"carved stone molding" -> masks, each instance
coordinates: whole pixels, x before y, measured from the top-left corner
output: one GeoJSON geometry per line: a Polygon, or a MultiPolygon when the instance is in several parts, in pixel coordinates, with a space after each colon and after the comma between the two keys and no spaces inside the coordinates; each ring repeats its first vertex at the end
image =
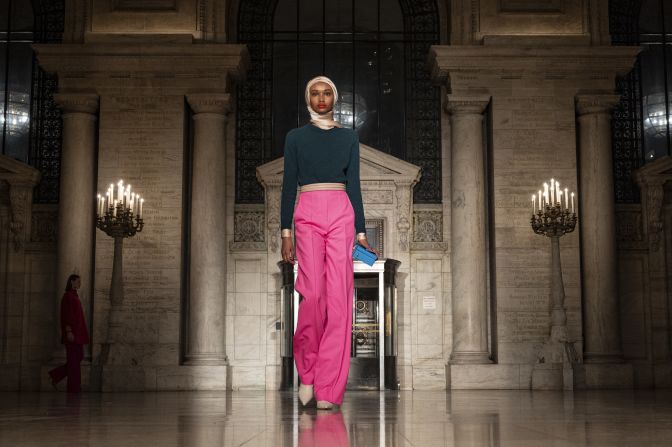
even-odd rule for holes
{"type": "Polygon", "coordinates": [[[99,106],[99,98],[97,94],[87,93],[54,93],[54,100],[63,111],[64,114],[75,113],[84,113],[93,115],[97,113],[99,106]]]}
{"type": "MultiPolygon", "coordinates": [[[[589,84],[601,89],[612,88],[615,76],[624,75],[631,70],[641,47],[635,47],[600,45],[589,46],[577,45],[566,46],[550,45],[542,41],[531,45],[435,45],[430,48],[428,62],[433,80],[447,80],[453,93],[493,88],[493,76],[502,79],[514,77],[521,79],[533,79],[551,74],[556,78],[569,78],[578,86],[589,84]]],[[[529,41],[531,36],[523,36],[529,41]]]]}
{"type": "Polygon", "coordinates": [[[234,239],[230,244],[231,251],[266,251],[265,230],[265,214],[263,206],[253,205],[249,206],[245,205],[238,205],[234,211],[234,239]]]}
{"type": "Polygon", "coordinates": [[[58,210],[57,206],[49,205],[42,205],[38,206],[34,206],[32,214],[31,229],[30,242],[46,242],[51,243],[56,242],[57,238],[58,220],[58,210]]]}
{"type": "Polygon", "coordinates": [[[640,180],[640,186],[645,203],[644,211],[646,219],[646,226],[649,244],[652,251],[657,251],[660,249],[663,229],[662,209],[664,194],[664,186],[665,180],[657,177],[649,178],[640,180]]]}
{"type": "Polygon", "coordinates": [[[79,43],[84,42],[86,34],[90,29],[90,10],[91,2],[88,0],[71,0],[65,3],[66,8],[65,15],[65,23],[63,37],[63,42],[72,43],[79,43]]]}
{"type": "Polygon", "coordinates": [[[634,173],[635,179],[641,190],[642,204],[642,212],[644,219],[644,226],[650,248],[654,252],[660,251],[663,233],[664,227],[662,215],[663,202],[664,198],[664,187],[666,183],[672,181],[672,157],[666,156],[658,159],[643,166],[634,173]]]}
{"type": "Polygon", "coordinates": [[[392,191],[388,190],[366,190],[362,189],[362,199],[364,204],[394,204],[394,195],[392,191]]]}
{"type": "Polygon", "coordinates": [[[490,101],[490,97],[486,95],[480,95],[471,97],[465,96],[447,95],[447,100],[445,104],[446,111],[453,116],[476,115],[483,114],[490,101]]]}
{"type": "Polygon", "coordinates": [[[272,252],[277,252],[279,247],[280,231],[280,218],[281,184],[274,182],[269,182],[266,186],[266,227],[268,231],[268,237],[269,247],[272,252]]]}
{"type": "Polygon", "coordinates": [[[5,181],[9,185],[8,192],[10,215],[9,226],[13,248],[15,252],[19,252],[23,247],[30,231],[32,204],[32,191],[34,187],[38,182],[41,174],[34,168],[4,155],[0,155],[0,181],[5,181]]]}
{"type": "Polygon", "coordinates": [[[638,209],[634,210],[625,210],[617,208],[616,229],[617,239],[619,244],[628,244],[642,242],[644,238],[642,227],[643,226],[641,209],[636,205],[638,209]]]}
{"type": "Polygon", "coordinates": [[[597,114],[609,114],[614,107],[620,102],[620,96],[611,94],[587,94],[583,95],[577,95],[575,99],[575,104],[578,115],[597,114]]]}
{"type": "Polygon", "coordinates": [[[186,95],[188,103],[196,115],[203,113],[219,114],[220,115],[225,116],[231,111],[230,102],[230,95],[223,93],[190,93],[186,95]]]}
{"type": "Polygon", "coordinates": [[[424,211],[414,210],[413,215],[413,242],[443,242],[443,214],[442,210],[428,211],[429,210],[424,211]]]}
{"type": "Polygon", "coordinates": [[[399,249],[402,251],[407,251],[410,249],[409,240],[409,231],[411,227],[409,219],[411,215],[411,197],[412,185],[410,184],[397,184],[395,192],[397,200],[397,207],[398,211],[396,225],[398,231],[399,249]]]}
{"type": "Polygon", "coordinates": [[[200,33],[201,40],[212,42],[226,42],[226,10],[227,4],[226,0],[199,0],[198,29],[200,33]]]}
{"type": "Polygon", "coordinates": [[[18,184],[10,185],[9,195],[11,212],[10,229],[12,236],[12,241],[16,252],[20,251],[25,241],[25,230],[28,226],[28,214],[32,197],[32,185],[18,184]]]}

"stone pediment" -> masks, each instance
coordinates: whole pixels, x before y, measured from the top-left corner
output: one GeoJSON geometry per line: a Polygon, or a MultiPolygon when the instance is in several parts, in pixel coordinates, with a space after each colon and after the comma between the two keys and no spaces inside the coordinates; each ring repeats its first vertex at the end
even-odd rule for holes
{"type": "Polygon", "coordinates": [[[33,185],[37,184],[40,178],[40,174],[38,170],[24,163],[4,155],[0,155],[0,180],[6,181],[11,184],[27,183],[33,185]]]}
{"type": "Polygon", "coordinates": [[[639,181],[648,178],[658,178],[665,181],[672,180],[672,157],[668,156],[664,156],[646,164],[635,172],[635,178],[639,181]]]}
{"type": "MultiPolygon", "coordinates": [[[[407,162],[364,144],[360,144],[360,177],[363,182],[370,181],[382,181],[389,180],[398,183],[409,184],[414,185],[420,178],[420,167],[407,162]]],[[[263,185],[278,184],[282,183],[282,178],[284,171],[284,156],[256,168],[257,178],[263,185]]]]}

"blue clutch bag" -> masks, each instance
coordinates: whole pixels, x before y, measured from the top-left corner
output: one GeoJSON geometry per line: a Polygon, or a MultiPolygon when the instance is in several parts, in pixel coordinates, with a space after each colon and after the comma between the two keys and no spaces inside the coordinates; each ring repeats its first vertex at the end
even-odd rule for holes
{"type": "Polygon", "coordinates": [[[365,263],[371,267],[377,259],[377,257],[374,253],[369,251],[359,244],[356,244],[353,253],[353,259],[361,261],[365,263]]]}

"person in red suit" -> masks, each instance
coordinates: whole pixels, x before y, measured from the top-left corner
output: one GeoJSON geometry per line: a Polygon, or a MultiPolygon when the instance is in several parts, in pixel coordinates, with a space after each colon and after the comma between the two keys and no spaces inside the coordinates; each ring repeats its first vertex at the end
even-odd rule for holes
{"type": "Polygon", "coordinates": [[[83,358],[83,345],[89,344],[89,335],[84,316],[82,305],[77,292],[81,285],[81,279],[78,275],[72,274],[68,278],[64,294],[61,301],[61,320],[62,342],[66,348],[66,364],[53,369],[49,373],[53,387],[67,376],[67,392],[72,393],[81,393],[81,375],[80,364],[83,358]]]}

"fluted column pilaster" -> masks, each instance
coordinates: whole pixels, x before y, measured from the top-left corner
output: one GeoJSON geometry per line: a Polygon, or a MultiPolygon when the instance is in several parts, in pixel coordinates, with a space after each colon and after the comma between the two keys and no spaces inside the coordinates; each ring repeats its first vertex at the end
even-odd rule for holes
{"type": "Polygon", "coordinates": [[[487,308],[487,293],[486,208],[485,155],[483,143],[483,113],[489,102],[489,97],[457,97],[450,94],[447,104],[451,125],[451,264],[452,286],[453,347],[451,357],[451,364],[476,364],[491,363],[488,347],[487,308]]]}
{"type": "Polygon", "coordinates": [[[226,121],[229,110],[230,96],[226,94],[196,93],[187,95],[187,100],[194,113],[194,136],[192,170],[190,222],[189,285],[188,315],[185,360],[189,365],[223,365],[227,362],[225,345],[226,283],[226,257],[228,250],[226,243],[226,153],[225,149],[226,121]]]}
{"type": "Polygon", "coordinates": [[[81,276],[82,286],[78,293],[87,317],[91,315],[91,293],[93,281],[93,237],[95,229],[95,198],[97,117],[99,105],[99,98],[97,94],[85,93],[59,93],[54,95],[54,100],[62,110],[63,128],[59,198],[55,307],[56,323],[55,343],[56,357],[62,357],[60,318],[60,302],[68,276],[73,273],[81,276]]]}
{"type": "Polygon", "coordinates": [[[578,118],[580,173],[580,216],[583,283],[584,357],[586,363],[617,363],[623,360],[617,287],[617,270],[615,204],[611,139],[611,110],[619,101],[619,96],[610,94],[593,94],[576,96],[576,107],[578,118]]]}

